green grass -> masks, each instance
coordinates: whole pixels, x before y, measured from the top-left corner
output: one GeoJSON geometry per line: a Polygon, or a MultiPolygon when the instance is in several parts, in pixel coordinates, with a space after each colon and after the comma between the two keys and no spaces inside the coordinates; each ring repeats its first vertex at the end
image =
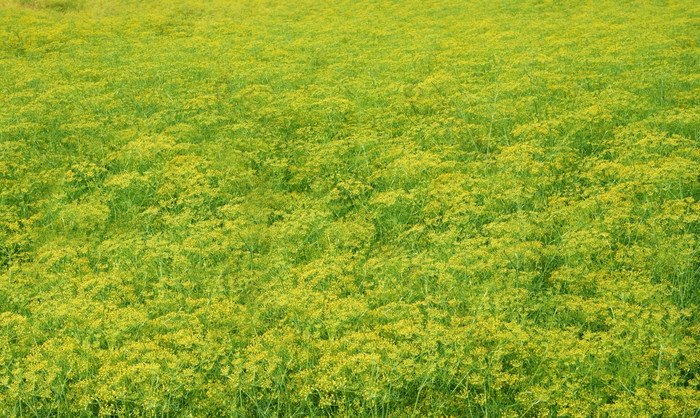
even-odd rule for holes
{"type": "Polygon", "coordinates": [[[414,4],[390,0],[309,2],[194,0],[148,1],[0,0],[0,412],[12,416],[694,416],[700,412],[700,4],[696,1],[601,2],[431,1],[414,4]]]}

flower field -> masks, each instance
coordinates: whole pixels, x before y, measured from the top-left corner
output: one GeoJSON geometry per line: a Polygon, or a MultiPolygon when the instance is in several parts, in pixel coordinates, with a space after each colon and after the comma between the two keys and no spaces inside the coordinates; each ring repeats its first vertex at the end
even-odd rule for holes
{"type": "Polygon", "coordinates": [[[700,2],[696,0],[613,1],[303,0],[0,0],[0,416],[506,416],[654,416],[697,417],[700,413],[700,2]]]}

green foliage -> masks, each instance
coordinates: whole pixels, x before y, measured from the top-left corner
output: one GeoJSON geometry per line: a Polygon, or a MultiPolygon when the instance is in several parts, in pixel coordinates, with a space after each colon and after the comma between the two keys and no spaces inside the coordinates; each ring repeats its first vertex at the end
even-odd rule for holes
{"type": "Polygon", "coordinates": [[[0,0],[0,301],[0,411],[11,416],[405,416],[697,416],[700,411],[700,76],[698,69],[700,4],[696,2],[433,1],[415,4],[393,1],[280,2],[200,0],[148,1],[0,0]]]}

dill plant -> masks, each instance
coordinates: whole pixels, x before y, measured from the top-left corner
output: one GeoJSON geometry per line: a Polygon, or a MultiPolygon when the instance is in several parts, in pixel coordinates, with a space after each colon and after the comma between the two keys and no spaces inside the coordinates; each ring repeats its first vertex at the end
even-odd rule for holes
{"type": "Polygon", "coordinates": [[[414,5],[388,0],[367,2],[149,1],[0,0],[0,307],[0,411],[10,416],[544,416],[696,416],[700,410],[700,257],[698,237],[700,184],[698,36],[699,3],[691,1],[641,2],[435,1],[414,5]]]}

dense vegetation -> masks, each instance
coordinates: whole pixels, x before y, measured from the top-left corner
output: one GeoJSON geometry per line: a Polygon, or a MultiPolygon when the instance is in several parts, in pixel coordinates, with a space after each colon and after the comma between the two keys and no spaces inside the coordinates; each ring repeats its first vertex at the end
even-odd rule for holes
{"type": "Polygon", "coordinates": [[[10,415],[280,416],[307,415],[697,416],[700,410],[700,2],[693,0],[643,1],[434,1],[62,0],[0,0],[0,411],[10,415]]]}

